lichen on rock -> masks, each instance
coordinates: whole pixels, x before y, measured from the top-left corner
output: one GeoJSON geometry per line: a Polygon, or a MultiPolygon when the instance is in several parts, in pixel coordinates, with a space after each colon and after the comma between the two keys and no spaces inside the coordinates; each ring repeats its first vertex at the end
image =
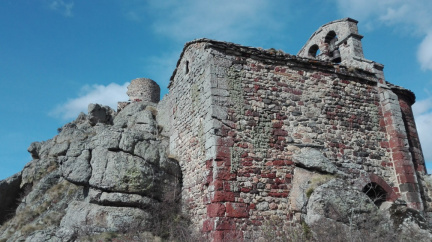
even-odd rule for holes
{"type": "MultiPolygon", "coordinates": [[[[155,118],[142,102],[137,102],[129,105],[118,114],[109,108],[94,104],[89,104],[89,115],[80,115],[78,119],[62,127],[61,132],[50,141],[32,143],[28,150],[34,158],[17,177],[6,180],[0,184],[0,190],[4,182],[21,187],[12,198],[21,201],[16,211],[16,215],[0,227],[1,239],[13,241],[25,238],[32,241],[71,241],[97,233],[111,232],[124,233],[132,231],[141,232],[151,229],[154,222],[155,215],[162,202],[166,202],[167,196],[178,200],[182,180],[181,171],[177,161],[168,158],[166,138],[157,134],[155,118]],[[39,226],[42,221],[50,226],[39,226]]],[[[11,207],[10,201],[5,200],[0,202],[0,207],[11,207]]],[[[174,212],[179,210],[174,206],[169,209],[174,212]]],[[[11,185],[7,186],[11,189],[16,189],[11,185]]]]}

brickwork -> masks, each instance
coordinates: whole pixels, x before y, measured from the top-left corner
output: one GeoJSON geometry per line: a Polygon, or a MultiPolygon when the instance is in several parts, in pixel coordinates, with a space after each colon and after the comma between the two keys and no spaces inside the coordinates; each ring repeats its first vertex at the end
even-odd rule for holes
{"type": "MultiPolygon", "coordinates": [[[[382,65],[363,59],[358,62],[344,62],[347,66],[318,61],[314,58],[301,58],[284,53],[241,46],[229,43],[201,39],[186,44],[170,83],[170,91],[158,105],[158,122],[162,128],[162,134],[170,137],[170,155],[179,160],[183,173],[183,189],[182,196],[184,207],[191,216],[194,223],[208,239],[218,241],[237,239],[247,240],[262,237],[260,228],[269,220],[278,220],[288,224],[295,219],[289,198],[291,192],[295,165],[292,159],[293,155],[309,147],[318,150],[337,167],[338,171],[346,174],[347,183],[357,184],[359,191],[367,184],[372,182],[382,187],[387,194],[387,201],[403,198],[411,208],[423,210],[416,171],[424,173],[424,163],[411,109],[414,97],[410,91],[388,84],[383,78],[382,65]]],[[[348,31],[354,31],[357,35],[356,23],[348,18],[348,31]]],[[[362,58],[361,44],[356,53],[362,58]]]]}
{"type": "MultiPolygon", "coordinates": [[[[405,126],[411,154],[413,159],[414,165],[415,170],[420,173],[425,174],[426,172],[425,162],[419,138],[417,131],[413,113],[411,107],[414,101],[409,99],[405,96],[401,94],[398,95],[399,104],[401,108],[402,116],[405,126]]],[[[398,94],[398,92],[395,93],[398,94]]]]}
{"type": "MultiPolygon", "coordinates": [[[[217,97],[218,101],[214,103],[220,110],[224,110],[218,118],[224,124],[218,131],[221,137],[218,142],[216,165],[212,171],[218,174],[212,184],[220,184],[212,202],[226,205],[226,213],[218,218],[232,218],[236,225],[236,229],[243,228],[245,239],[255,237],[253,227],[261,225],[267,220],[278,218],[282,221],[289,221],[291,213],[288,203],[293,168],[292,155],[304,147],[313,147],[321,149],[330,159],[354,177],[362,172],[377,174],[391,184],[395,183],[393,167],[389,158],[389,151],[383,143],[387,142],[386,132],[379,127],[379,103],[378,90],[367,80],[357,80],[327,71],[317,71],[306,68],[300,64],[291,63],[290,68],[276,63],[269,63],[242,56],[227,56],[226,52],[213,51],[213,55],[216,63],[225,63],[214,68],[224,70],[213,77],[212,81],[218,85],[214,88],[228,91],[227,97],[217,97]],[[232,213],[227,207],[233,204],[237,205],[232,213]]],[[[211,204],[211,208],[220,206],[211,204]]],[[[213,216],[209,221],[215,221],[213,216]]]]}
{"type": "Polygon", "coordinates": [[[421,210],[423,209],[423,204],[420,196],[417,176],[415,172],[414,165],[410,150],[406,128],[402,116],[401,106],[399,104],[398,96],[391,90],[385,87],[380,87],[380,99],[382,110],[382,118],[384,122],[389,141],[388,144],[391,154],[392,161],[395,171],[395,175],[399,189],[399,191],[405,201],[407,201],[409,207],[421,210]]]}

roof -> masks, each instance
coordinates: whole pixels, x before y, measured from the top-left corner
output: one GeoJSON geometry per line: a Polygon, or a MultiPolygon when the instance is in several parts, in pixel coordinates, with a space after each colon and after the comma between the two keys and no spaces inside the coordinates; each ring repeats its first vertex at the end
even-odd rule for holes
{"type": "MultiPolygon", "coordinates": [[[[186,43],[177,62],[176,67],[172,74],[168,88],[172,85],[175,76],[184,54],[191,45],[198,43],[205,43],[206,47],[204,48],[211,48],[229,55],[246,57],[262,61],[262,62],[276,65],[297,66],[302,66],[308,69],[314,69],[329,73],[336,73],[347,78],[359,78],[367,82],[377,83],[377,79],[376,74],[359,68],[354,69],[327,61],[323,61],[291,55],[280,50],[270,49],[265,49],[254,47],[244,46],[229,42],[220,41],[204,38],[199,38],[186,43]]],[[[411,91],[402,87],[391,84],[390,85],[392,89],[397,89],[399,93],[403,93],[409,96],[414,104],[415,97],[414,93],[411,91]]]]}

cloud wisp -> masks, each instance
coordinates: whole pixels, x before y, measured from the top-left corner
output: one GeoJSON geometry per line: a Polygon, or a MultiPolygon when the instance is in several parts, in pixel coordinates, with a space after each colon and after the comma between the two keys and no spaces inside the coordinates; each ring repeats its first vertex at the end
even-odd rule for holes
{"type": "Polygon", "coordinates": [[[383,1],[365,0],[361,1],[355,0],[336,0],[340,12],[347,16],[351,16],[365,23],[365,25],[368,29],[372,29],[377,26],[384,25],[391,26],[404,35],[417,35],[422,37],[423,39],[418,48],[417,55],[417,59],[423,70],[432,70],[432,16],[430,13],[432,10],[432,1],[428,0],[413,0],[409,1],[399,0],[381,0],[383,1]]]}
{"type": "Polygon", "coordinates": [[[126,93],[129,82],[119,85],[115,83],[112,83],[106,86],[102,85],[86,85],[82,88],[81,93],[79,97],[68,100],[67,102],[59,105],[50,112],[49,115],[56,118],[60,118],[64,120],[69,120],[77,117],[80,112],[87,112],[88,105],[91,103],[96,103],[109,106],[116,110],[118,101],[125,101],[129,99],[126,93]]]}
{"type": "Polygon", "coordinates": [[[52,10],[60,13],[66,17],[73,17],[73,13],[72,10],[74,6],[74,2],[73,1],[69,2],[66,2],[62,0],[53,0],[48,3],[49,8],[52,10]]]}
{"type": "Polygon", "coordinates": [[[203,37],[238,42],[248,39],[258,34],[258,30],[262,32],[263,29],[270,31],[274,30],[281,26],[281,22],[274,20],[274,11],[278,11],[282,8],[276,6],[272,1],[251,0],[247,1],[233,1],[229,0],[207,1],[192,0],[176,1],[170,1],[148,0],[145,7],[140,4],[127,7],[130,9],[126,13],[126,17],[131,20],[138,21],[142,19],[138,16],[151,16],[153,31],[157,34],[163,35],[180,42],[190,41],[190,40],[203,37]]]}
{"type": "Polygon", "coordinates": [[[422,146],[424,157],[426,161],[432,161],[432,149],[428,148],[432,146],[432,136],[429,134],[432,134],[432,97],[417,101],[413,106],[413,110],[415,118],[417,129],[422,146]]]}

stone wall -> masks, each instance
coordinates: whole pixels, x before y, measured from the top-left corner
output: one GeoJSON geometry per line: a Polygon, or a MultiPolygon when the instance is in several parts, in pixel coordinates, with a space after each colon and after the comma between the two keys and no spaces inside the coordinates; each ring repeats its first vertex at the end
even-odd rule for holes
{"type": "MultiPolygon", "coordinates": [[[[262,230],[257,230],[269,221],[283,221],[287,223],[296,219],[295,211],[290,206],[289,198],[295,165],[292,158],[296,154],[311,148],[318,151],[344,174],[349,182],[360,184],[359,191],[368,182],[375,182],[386,190],[390,202],[402,196],[411,208],[422,209],[417,178],[408,166],[413,166],[409,150],[421,152],[416,134],[412,131],[403,137],[395,131],[406,134],[406,129],[414,129],[409,103],[403,100],[413,98],[412,92],[399,88],[400,99],[383,81],[382,67],[372,72],[292,56],[284,53],[241,46],[233,44],[202,39],[191,42],[186,45],[170,83],[170,92],[159,104],[158,122],[166,127],[165,134],[170,137],[170,153],[180,161],[183,173],[183,193],[184,208],[189,209],[194,223],[210,238],[216,241],[239,238],[248,239],[261,237],[262,230]]],[[[419,160],[416,169],[424,169],[424,160],[419,160]]]]}
{"type": "Polygon", "coordinates": [[[211,75],[209,62],[210,60],[208,50],[205,50],[205,43],[198,43],[187,46],[183,53],[171,82],[169,92],[158,105],[159,114],[157,118],[158,122],[162,127],[162,134],[170,137],[170,147],[169,152],[171,156],[179,160],[183,174],[183,184],[182,197],[184,209],[187,210],[196,226],[201,228],[207,212],[204,200],[209,191],[204,186],[207,176],[209,172],[205,164],[207,146],[214,141],[208,133],[209,127],[212,127],[211,116],[212,105],[210,95],[209,76],[211,75]]]}
{"type": "MultiPolygon", "coordinates": [[[[267,220],[278,218],[282,221],[290,220],[290,210],[287,199],[291,186],[294,165],[292,159],[293,154],[305,147],[312,147],[320,150],[342,170],[354,177],[363,172],[372,173],[384,178],[390,184],[397,185],[387,148],[381,145],[388,140],[385,131],[379,128],[380,107],[378,91],[374,86],[375,82],[335,74],[333,68],[326,70],[316,70],[306,67],[301,63],[281,63],[247,57],[247,55],[230,56],[226,51],[214,51],[214,61],[225,65],[217,67],[223,70],[217,80],[224,86],[230,95],[219,104],[226,115],[221,117],[222,123],[227,123],[222,128],[218,154],[225,163],[225,169],[231,173],[212,183],[222,182],[230,187],[218,201],[217,205],[211,204],[209,217],[212,224],[220,218],[229,218],[236,223],[231,228],[244,230],[244,239],[256,237],[253,227],[262,225],[267,220]],[[229,191],[234,193],[228,198],[229,191]],[[225,214],[221,213],[225,205],[225,214]]],[[[220,233],[216,227],[216,233],[220,233]]]]}

